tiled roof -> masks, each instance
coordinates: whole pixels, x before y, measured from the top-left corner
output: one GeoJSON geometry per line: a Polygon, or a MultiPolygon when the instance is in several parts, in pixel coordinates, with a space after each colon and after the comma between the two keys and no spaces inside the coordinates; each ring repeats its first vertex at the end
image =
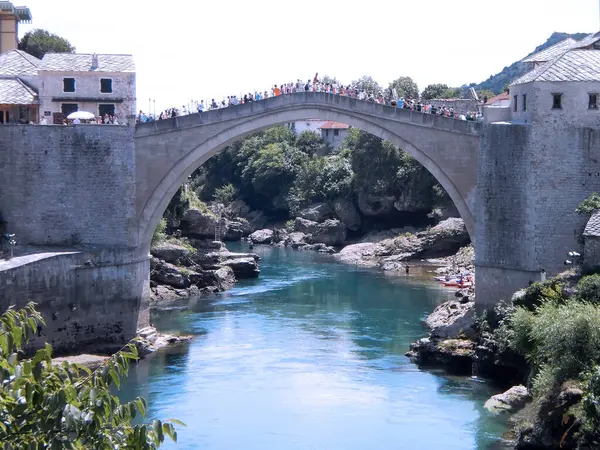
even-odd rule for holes
{"type": "Polygon", "coordinates": [[[486,105],[490,105],[493,103],[500,101],[506,100],[510,100],[510,97],[508,93],[506,92],[504,92],[502,93],[487,100],[487,101],[486,105]]]}
{"type": "Polygon", "coordinates": [[[567,81],[600,81],[600,50],[572,50],[567,52],[555,59],[546,63],[512,82],[511,85],[515,85],[538,81],[558,82],[567,81]]]}
{"type": "Polygon", "coordinates": [[[350,128],[350,126],[346,124],[341,123],[332,121],[328,121],[323,124],[323,125],[318,128],[321,129],[346,129],[350,128]]]}
{"type": "Polygon", "coordinates": [[[598,32],[589,35],[576,43],[576,46],[573,48],[582,48],[587,47],[593,44],[597,41],[600,40],[600,32],[598,32]]]}
{"type": "Polygon", "coordinates": [[[38,72],[38,68],[42,61],[39,59],[21,50],[14,50],[0,54],[0,75],[9,76],[35,76],[38,72]]]}
{"type": "Polygon", "coordinates": [[[0,104],[27,105],[37,103],[37,94],[31,89],[24,84],[17,78],[5,78],[0,80],[0,104]]]}
{"type": "MultiPolygon", "coordinates": [[[[89,54],[55,53],[46,53],[42,59],[42,63],[39,70],[52,71],[79,72],[86,72],[91,71],[93,55],[89,54]]],[[[98,68],[93,70],[100,72],[135,72],[135,64],[131,55],[120,55],[98,54],[98,68]]]]}
{"type": "Polygon", "coordinates": [[[567,51],[577,47],[578,42],[571,38],[568,38],[552,46],[534,54],[529,56],[522,60],[522,62],[530,63],[541,62],[546,62],[551,60],[561,55],[567,51]]]}
{"type": "Polygon", "coordinates": [[[583,235],[586,236],[591,236],[600,237],[600,211],[595,211],[592,215],[588,221],[585,228],[583,235]]]}

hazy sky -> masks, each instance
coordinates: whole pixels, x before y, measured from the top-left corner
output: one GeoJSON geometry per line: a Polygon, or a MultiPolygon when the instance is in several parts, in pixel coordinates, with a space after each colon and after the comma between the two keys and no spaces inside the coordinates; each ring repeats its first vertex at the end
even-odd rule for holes
{"type": "Polygon", "coordinates": [[[191,99],[219,98],[265,88],[299,78],[305,81],[316,73],[334,75],[345,83],[368,73],[383,85],[400,76],[412,76],[421,89],[430,83],[441,82],[451,85],[482,81],[511,63],[523,57],[548,38],[552,32],[594,32],[600,29],[599,0],[365,0],[294,1],[250,0],[119,0],[86,1],[70,0],[15,0],[14,4],[24,4],[32,10],[33,24],[20,27],[20,35],[33,28],[43,28],[67,38],[81,53],[132,53],[137,67],[137,90],[138,108],[147,109],[149,98],[156,99],[156,109],[181,105],[191,99]]]}

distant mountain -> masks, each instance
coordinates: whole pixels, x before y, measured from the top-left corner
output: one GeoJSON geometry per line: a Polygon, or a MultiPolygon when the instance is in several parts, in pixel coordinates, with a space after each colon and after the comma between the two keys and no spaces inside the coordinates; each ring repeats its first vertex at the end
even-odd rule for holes
{"type": "MultiPolygon", "coordinates": [[[[474,87],[477,89],[488,89],[497,94],[501,93],[504,88],[513,80],[526,73],[529,69],[529,65],[519,62],[515,62],[497,74],[492,76],[485,81],[479,84],[472,83],[469,87],[474,87]]],[[[531,54],[541,51],[565,39],[570,37],[576,40],[580,40],[587,36],[590,33],[577,33],[573,34],[554,32],[546,42],[535,49],[531,54]]]]}

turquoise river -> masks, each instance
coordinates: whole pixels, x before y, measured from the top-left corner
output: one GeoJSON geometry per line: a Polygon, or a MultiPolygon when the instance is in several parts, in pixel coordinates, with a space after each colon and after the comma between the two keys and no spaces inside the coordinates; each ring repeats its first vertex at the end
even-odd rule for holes
{"type": "Polygon", "coordinates": [[[502,437],[508,425],[483,409],[483,402],[498,390],[481,380],[418,369],[404,355],[410,343],[426,334],[421,321],[441,302],[453,294],[415,275],[391,277],[379,272],[338,264],[331,256],[258,246],[255,251],[261,255],[261,275],[259,279],[240,282],[230,291],[211,298],[192,299],[174,307],[153,311],[152,320],[160,331],[196,335],[191,343],[154,354],[132,369],[130,376],[122,388],[121,397],[126,400],[142,394],[149,402],[149,418],[176,418],[186,423],[186,428],[179,427],[179,444],[167,443],[167,449],[282,450],[436,449],[453,450],[508,448],[502,437]]]}

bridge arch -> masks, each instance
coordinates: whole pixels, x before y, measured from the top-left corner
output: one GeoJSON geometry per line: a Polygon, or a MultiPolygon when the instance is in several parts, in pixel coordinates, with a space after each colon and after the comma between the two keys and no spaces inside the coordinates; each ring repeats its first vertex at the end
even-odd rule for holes
{"type": "Polygon", "coordinates": [[[320,94],[325,100],[294,101],[293,97],[317,97],[316,93],[302,93],[273,98],[250,104],[176,118],[139,126],[136,131],[136,153],[138,229],[138,250],[147,255],[154,231],[171,199],[192,172],[226,147],[250,134],[272,126],[309,119],[329,120],[348,124],[388,141],[405,151],[431,172],[452,199],[464,221],[470,236],[474,238],[473,198],[476,179],[476,162],[479,134],[474,124],[441,117],[409,112],[328,94],[320,94]],[[157,179],[147,179],[151,173],[157,179]]]}

